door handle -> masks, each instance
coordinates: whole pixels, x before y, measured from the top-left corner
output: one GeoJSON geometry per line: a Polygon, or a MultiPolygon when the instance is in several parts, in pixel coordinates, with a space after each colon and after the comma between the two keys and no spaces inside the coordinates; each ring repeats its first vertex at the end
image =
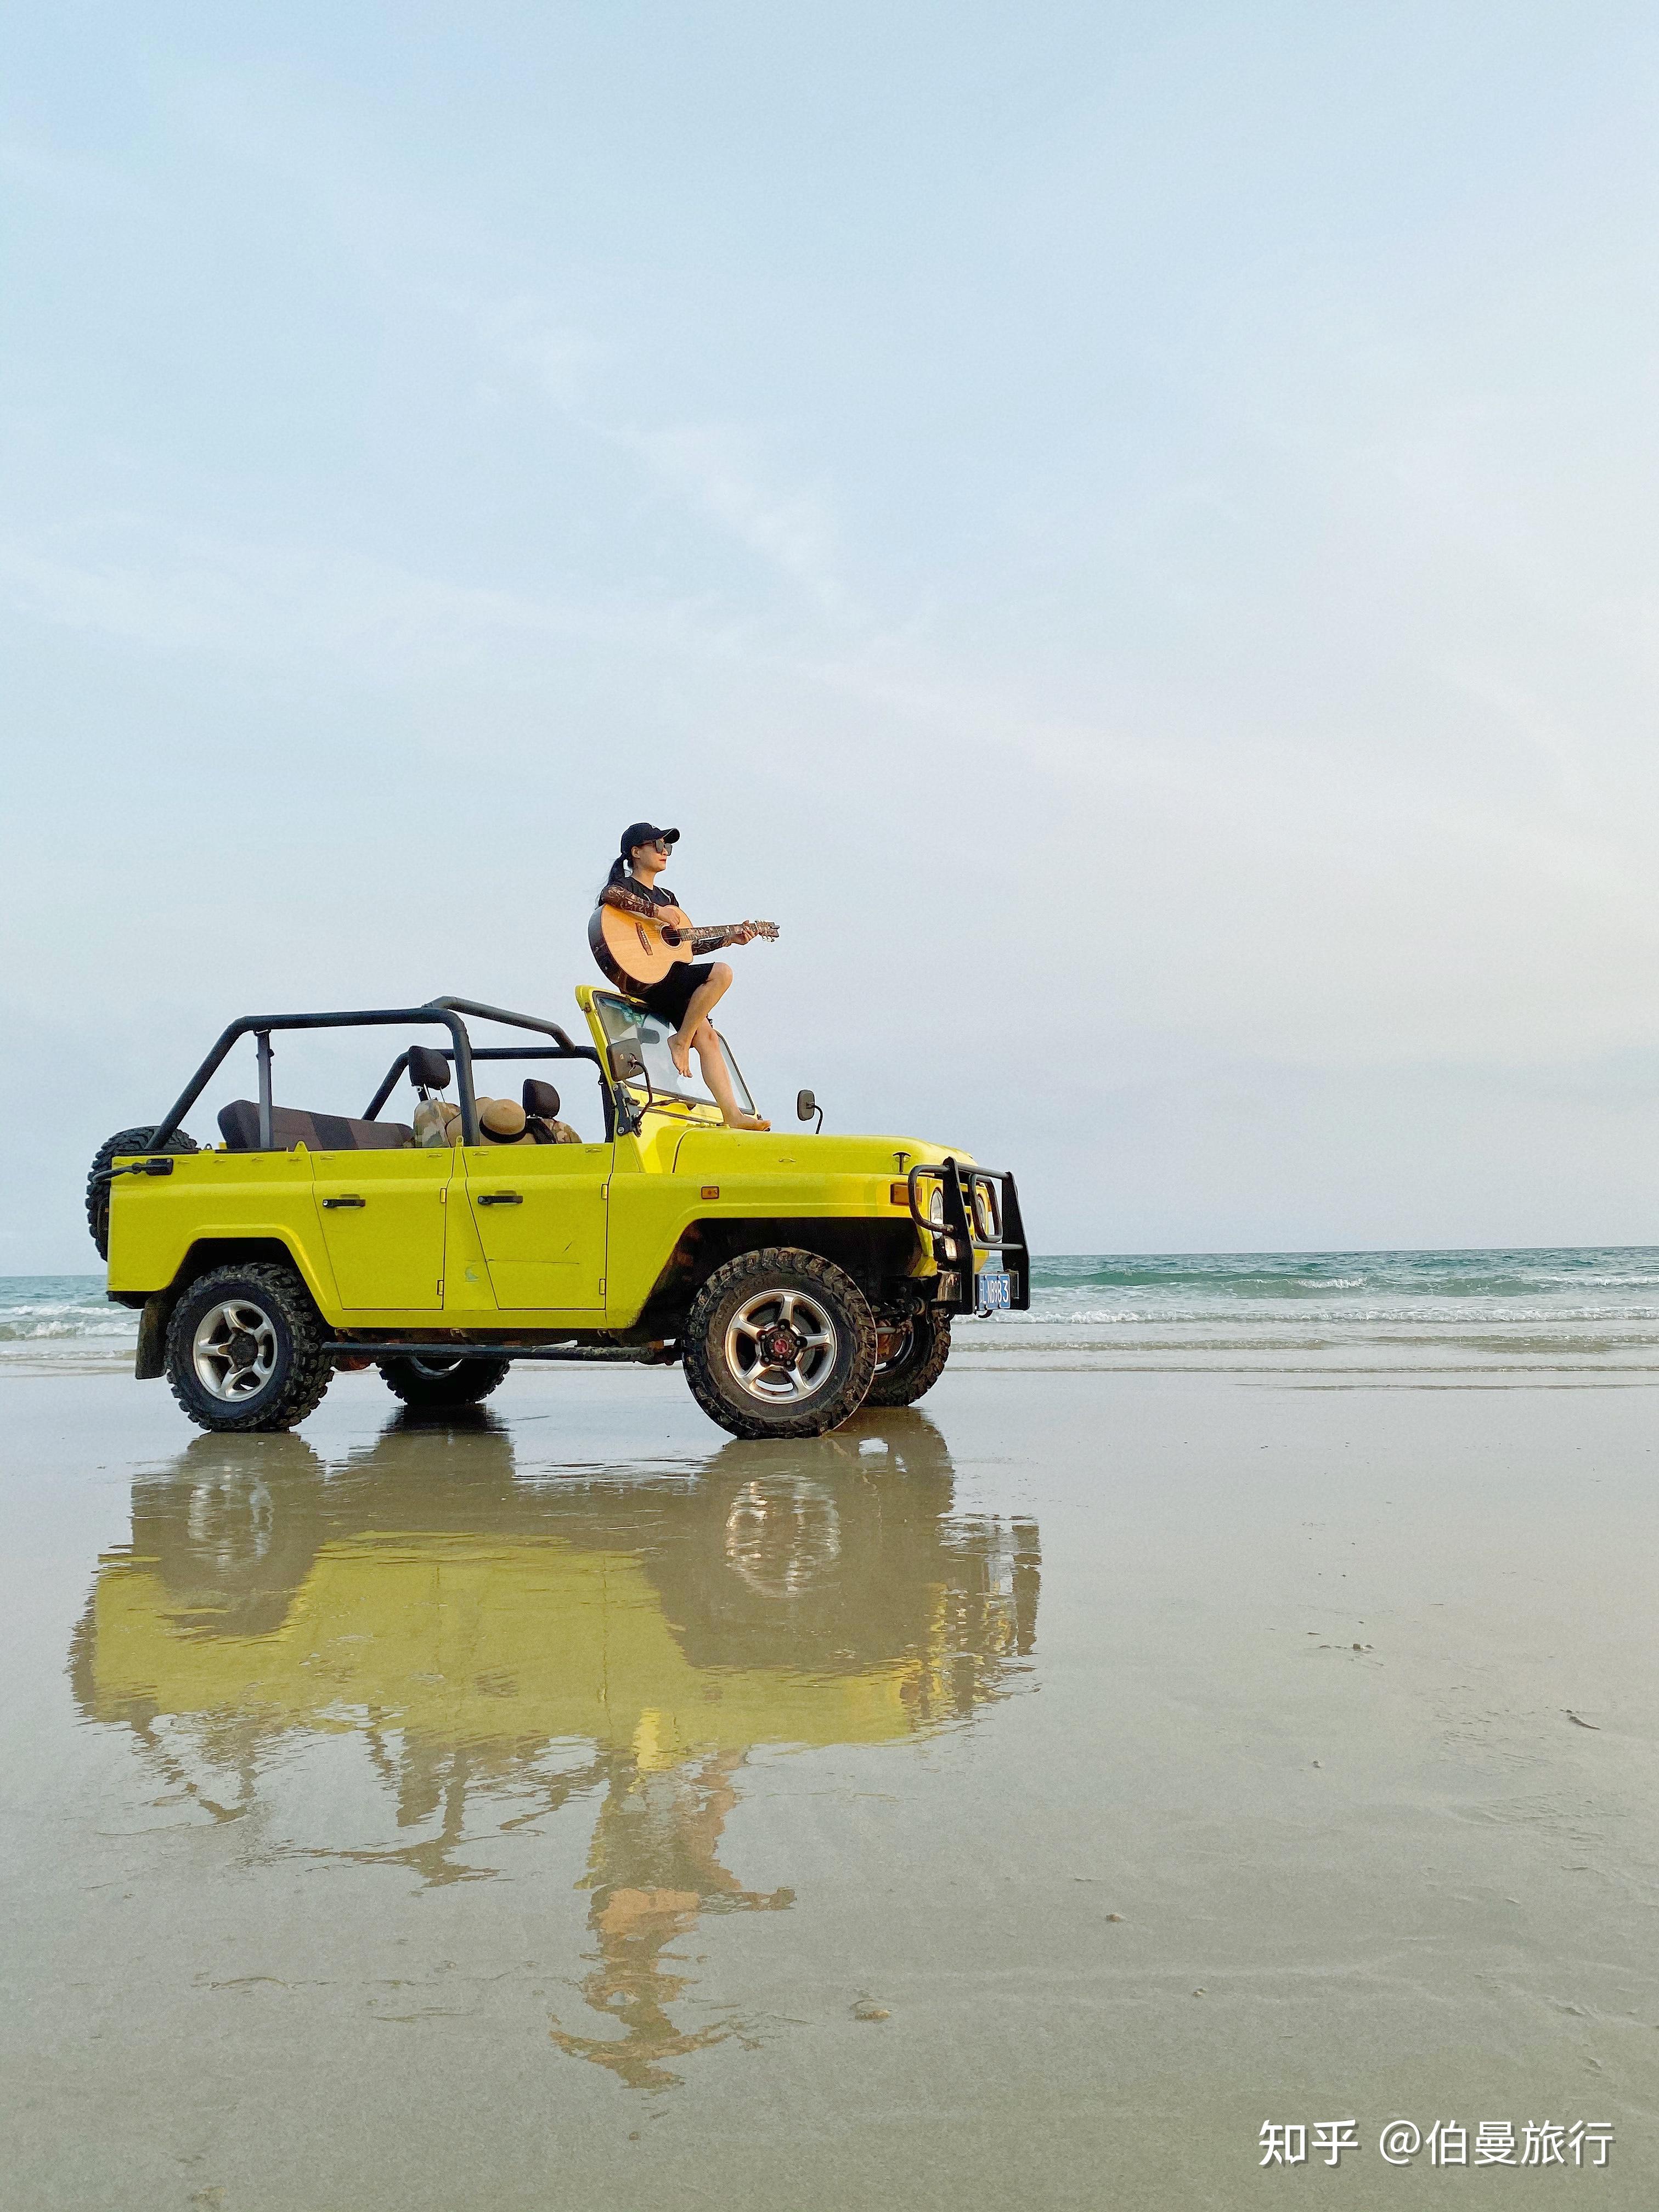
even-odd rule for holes
{"type": "Polygon", "coordinates": [[[324,1209],[361,1208],[366,1206],[366,1200],[361,1196],[353,1194],[325,1198],[322,1202],[324,1209]]]}
{"type": "Polygon", "coordinates": [[[521,1194],[511,1192],[484,1193],[478,1197],[477,1203],[483,1206],[507,1205],[516,1206],[523,1202],[521,1194]]]}

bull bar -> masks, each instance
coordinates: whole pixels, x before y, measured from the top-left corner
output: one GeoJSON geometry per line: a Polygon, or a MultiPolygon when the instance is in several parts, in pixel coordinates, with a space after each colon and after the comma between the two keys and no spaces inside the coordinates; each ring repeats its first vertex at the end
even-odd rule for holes
{"type": "Polygon", "coordinates": [[[970,1315],[979,1310],[975,1285],[980,1256],[1000,1253],[1010,1278],[1010,1309],[1026,1311],[1030,1306],[1030,1256],[1013,1174],[964,1164],[949,1156],[942,1163],[917,1164],[908,1171],[908,1189],[911,1216],[938,1268],[943,1294],[936,1302],[950,1311],[970,1315]],[[926,1180],[939,1185],[943,1192],[944,1222],[935,1222],[923,1206],[919,1187],[926,1180]],[[991,1235],[980,1235],[981,1220],[988,1221],[991,1235]],[[981,1217],[977,1201],[983,1188],[986,1210],[981,1217]],[[969,1265],[963,1267],[961,1255],[966,1251],[969,1265]]]}

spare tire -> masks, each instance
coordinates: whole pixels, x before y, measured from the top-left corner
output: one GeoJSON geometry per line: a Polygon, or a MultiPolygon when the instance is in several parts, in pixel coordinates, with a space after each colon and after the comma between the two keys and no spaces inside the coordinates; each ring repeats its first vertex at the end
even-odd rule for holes
{"type": "MultiPolygon", "coordinates": [[[[104,1142],[94,1156],[86,1185],[86,1211],[89,1232],[100,1258],[107,1260],[110,1194],[109,1170],[115,1158],[145,1153],[157,1124],[123,1130],[104,1142]]],[[[181,1130],[170,1138],[161,1152],[167,1154],[189,1154],[198,1151],[195,1140],[181,1130]]]]}

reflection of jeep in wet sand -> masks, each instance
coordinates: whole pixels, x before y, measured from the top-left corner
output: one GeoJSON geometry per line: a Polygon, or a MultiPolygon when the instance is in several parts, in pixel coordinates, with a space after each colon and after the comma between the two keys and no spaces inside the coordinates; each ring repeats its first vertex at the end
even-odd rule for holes
{"type": "Polygon", "coordinates": [[[478,1879],[513,1866],[562,1808],[593,1821],[586,1874],[592,1966],[579,1984],[596,2033],[550,2023],[556,2045],[642,2088],[669,2087],[676,2060],[747,2030],[703,2007],[685,2027],[673,2009],[692,1982],[678,1948],[702,1916],[787,1910],[793,1889],[750,1889],[720,1862],[722,1832],[757,1749],[896,1745],[963,1723],[1018,1688],[1034,1644],[1041,1566],[1034,1523],[955,1513],[951,1467],[940,1434],[921,1412],[866,1413],[825,1440],[726,1446],[694,1474],[609,1471],[543,1485],[516,1471],[512,1436],[482,1410],[441,1418],[404,1413],[370,1445],[326,1468],[302,1439],[203,1438],[134,1487],[131,1547],[102,1560],[70,1661],[74,1696],[85,1719],[125,1728],[170,1790],[217,1821],[256,1813],[264,1848],[402,1867],[425,1884],[478,1879]],[[371,1791],[340,1790],[334,1760],[343,1738],[355,1741],[371,1791]],[[331,1788],[313,1793],[304,1778],[312,1759],[328,1759],[331,1788]]]}
{"type": "MultiPolygon", "coordinates": [[[[205,1429],[288,1429],[315,1408],[337,1367],[375,1365],[410,1404],[459,1406],[483,1400],[518,1358],[597,1358],[683,1364],[691,1391],[709,1416],[738,1437],[818,1435],[865,1404],[908,1405],[933,1385],[947,1359],[952,1316],[1029,1303],[1029,1264],[1013,1178],[916,1139],[727,1130],[711,1099],[673,1066],[665,1025],[627,998],[586,987],[576,992],[592,1041],[578,1045],[554,1022],[453,999],[411,1008],[242,1018],[228,1027],[161,1123],[124,1131],[100,1149],[88,1186],[88,1214],[115,1300],[142,1310],[137,1374],[167,1376],[185,1413],[205,1429]],[[274,1097],[272,1036],[294,1030],[424,1028],[447,1033],[444,1044],[405,1043],[359,1118],[278,1106],[274,1097]],[[595,1140],[580,1141],[551,1084],[532,1079],[520,1101],[479,1099],[481,1062],[566,1061],[598,1091],[595,1140]],[[258,1097],[222,1109],[219,1144],[203,1150],[182,1127],[239,1040],[251,1035],[258,1048],[258,1097]],[[464,1015],[519,1031],[515,1044],[474,1047],[464,1015]],[[410,1123],[380,1117],[405,1079],[416,1097],[410,1123]]],[[[739,1099],[749,1094],[727,1054],[739,1099]]]]}

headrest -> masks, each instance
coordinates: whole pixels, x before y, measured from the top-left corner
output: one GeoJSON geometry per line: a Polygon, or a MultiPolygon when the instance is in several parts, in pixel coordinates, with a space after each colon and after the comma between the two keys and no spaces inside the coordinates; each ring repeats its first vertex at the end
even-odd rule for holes
{"type": "Polygon", "coordinates": [[[560,1094],[553,1085],[543,1080],[526,1079],[522,1086],[522,1106],[526,1116],[534,1116],[550,1121],[559,1118],[561,1105],[560,1094]]]}
{"type": "Polygon", "coordinates": [[[407,1066],[410,1081],[418,1091],[443,1090],[451,1079],[449,1064],[443,1053],[432,1048],[416,1045],[409,1048],[407,1066]]]}
{"type": "Polygon", "coordinates": [[[480,1128],[486,1142],[517,1143],[525,1136],[526,1118],[523,1107],[512,1100],[490,1098],[478,1100],[480,1128]]]}

